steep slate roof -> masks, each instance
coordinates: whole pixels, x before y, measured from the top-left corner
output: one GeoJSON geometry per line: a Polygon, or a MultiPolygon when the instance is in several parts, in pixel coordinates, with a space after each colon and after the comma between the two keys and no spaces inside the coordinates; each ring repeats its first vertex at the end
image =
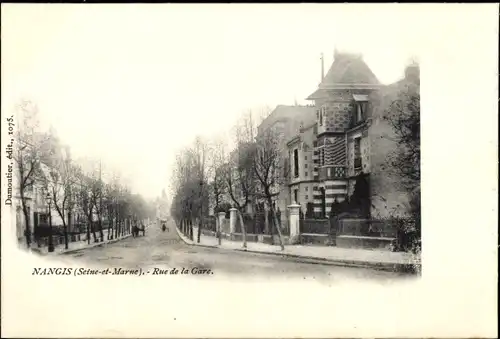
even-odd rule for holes
{"type": "Polygon", "coordinates": [[[361,55],[344,53],[336,53],[333,63],[329,70],[320,84],[318,89],[306,99],[310,100],[314,99],[321,95],[322,90],[331,88],[341,85],[352,87],[367,87],[380,85],[379,81],[375,75],[363,60],[361,55]]]}
{"type": "Polygon", "coordinates": [[[379,81],[360,55],[348,54],[337,54],[333,63],[329,71],[328,71],[320,85],[349,84],[379,84],[379,81]]]}
{"type": "Polygon", "coordinates": [[[302,122],[304,126],[310,125],[315,122],[316,118],[315,113],[315,108],[312,106],[296,106],[278,105],[268,117],[261,123],[259,127],[259,131],[264,130],[273,125],[275,122],[287,120],[291,120],[295,122],[302,122]]]}

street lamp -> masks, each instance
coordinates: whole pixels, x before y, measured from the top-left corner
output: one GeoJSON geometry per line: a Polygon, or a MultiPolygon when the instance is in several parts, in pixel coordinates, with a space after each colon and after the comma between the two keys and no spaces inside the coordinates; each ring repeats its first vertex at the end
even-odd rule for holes
{"type": "Polygon", "coordinates": [[[49,237],[48,252],[54,252],[54,248],[52,236],[52,228],[51,209],[52,198],[49,191],[48,193],[47,191],[46,199],[48,206],[49,214],[48,212],[49,226],[49,237]]]}

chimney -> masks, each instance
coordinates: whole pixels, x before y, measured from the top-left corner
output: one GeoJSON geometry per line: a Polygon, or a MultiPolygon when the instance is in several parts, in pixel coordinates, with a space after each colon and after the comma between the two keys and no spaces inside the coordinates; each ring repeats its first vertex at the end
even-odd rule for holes
{"type": "Polygon", "coordinates": [[[321,54],[321,82],[323,81],[324,77],[324,57],[322,52],[321,54]]]}
{"type": "Polygon", "coordinates": [[[413,61],[412,63],[405,68],[405,78],[408,82],[409,81],[416,83],[419,83],[420,77],[420,71],[419,64],[413,61]]]}

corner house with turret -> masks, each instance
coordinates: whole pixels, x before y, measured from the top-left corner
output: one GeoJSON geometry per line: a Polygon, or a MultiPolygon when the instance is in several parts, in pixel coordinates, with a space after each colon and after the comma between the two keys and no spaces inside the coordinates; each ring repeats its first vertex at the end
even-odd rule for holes
{"type": "Polygon", "coordinates": [[[381,135],[391,134],[390,128],[381,117],[389,104],[388,93],[394,92],[405,79],[387,86],[381,84],[361,56],[356,54],[340,53],[335,51],[333,63],[316,90],[306,99],[312,101],[316,117],[315,126],[302,126],[298,133],[287,145],[289,150],[291,173],[299,173],[303,170],[312,173],[312,178],[306,178],[302,185],[293,181],[289,187],[290,199],[300,204],[304,213],[313,213],[317,216],[327,217],[335,200],[339,203],[352,198],[355,191],[357,197],[363,196],[362,213],[367,216],[384,214],[382,206],[378,206],[373,195],[384,196],[395,204],[405,203],[406,198],[403,193],[398,192],[397,183],[388,182],[387,175],[383,170],[387,155],[394,149],[394,145],[387,144],[387,140],[381,141],[381,135]]]}

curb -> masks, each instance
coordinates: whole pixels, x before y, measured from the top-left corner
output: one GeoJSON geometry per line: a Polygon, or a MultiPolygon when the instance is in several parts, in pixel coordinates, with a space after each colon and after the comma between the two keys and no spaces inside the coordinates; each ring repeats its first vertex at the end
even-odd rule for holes
{"type": "Polygon", "coordinates": [[[107,242],[94,243],[89,246],[83,248],[77,249],[68,249],[67,251],[59,252],[58,255],[71,253],[95,247],[98,247],[113,243],[123,240],[130,237],[132,235],[130,234],[124,236],[119,238],[106,241],[107,242]]]}
{"type": "Polygon", "coordinates": [[[326,265],[347,267],[366,268],[377,270],[404,273],[413,273],[421,271],[421,264],[399,263],[386,263],[335,259],[328,259],[320,257],[304,256],[295,254],[274,252],[268,252],[244,249],[230,249],[222,248],[217,245],[204,245],[198,244],[188,239],[185,239],[185,237],[176,226],[176,230],[180,238],[188,245],[210,248],[214,248],[259,254],[270,255],[300,259],[310,260],[312,264],[321,264],[326,265]]]}
{"type": "Polygon", "coordinates": [[[192,241],[183,235],[177,227],[178,226],[175,226],[176,230],[177,233],[183,242],[188,245],[192,246],[196,246],[208,248],[219,248],[219,246],[217,245],[207,245],[195,243],[196,242],[192,241]]]}
{"type": "Polygon", "coordinates": [[[407,272],[407,273],[415,271],[415,264],[397,263],[387,263],[375,262],[361,261],[337,259],[329,259],[321,257],[306,256],[294,254],[287,253],[271,252],[266,252],[253,250],[243,249],[235,249],[233,250],[244,252],[272,255],[292,258],[312,261],[311,264],[318,264],[336,266],[348,267],[365,268],[383,271],[398,272],[407,272]]]}
{"type": "MultiPolygon", "coordinates": [[[[70,249],[60,252],[53,254],[56,255],[62,255],[71,253],[95,247],[98,247],[117,242],[128,238],[132,236],[132,234],[127,234],[127,235],[117,238],[103,242],[95,243],[90,244],[89,246],[77,249],[70,249]]],[[[145,230],[152,226],[151,224],[147,226],[145,226],[145,230]]]]}
{"type": "Polygon", "coordinates": [[[131,236],[132,235],[125,235],[125,236],[115,239],[109,240],[104,242],[92,243],[89,245],[85,247],[73,249],[69,248],[71,249],[55,252],[51,252],[41,253],[37,251],[35,251],[39,253],[37,254],[46,255],[53,255],[51,256],[63,255],[72,253],[96,247],[98,247],[117,242],[121,240],[123,240],[131,236]]]}

